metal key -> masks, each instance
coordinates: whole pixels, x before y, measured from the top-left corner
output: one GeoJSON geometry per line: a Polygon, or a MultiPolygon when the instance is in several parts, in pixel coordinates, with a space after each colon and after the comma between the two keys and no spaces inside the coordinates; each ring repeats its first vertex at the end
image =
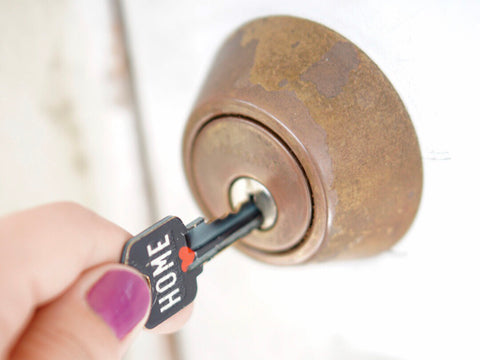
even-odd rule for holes
{"type": "Polygon", "coordinates": [[[128,241],[123,250],[121,262],[134,267],[146,276],[150,285],[152,298],[151,311],[145,327],[152,329],[175,314],[193,301],[196,295],[197,287],[196,278],[202,272],[204,263],[208,261],[222,250],[240,238],[245,236],[253,230],[261,226],[263,219],[262,213],[255,204],[252,197],[250,201],[242,205],[238,212],[230,214],[223,218],[207,223],[201,218],[185,226],[179,218],[170,216],[163,219],[128,241]]]}

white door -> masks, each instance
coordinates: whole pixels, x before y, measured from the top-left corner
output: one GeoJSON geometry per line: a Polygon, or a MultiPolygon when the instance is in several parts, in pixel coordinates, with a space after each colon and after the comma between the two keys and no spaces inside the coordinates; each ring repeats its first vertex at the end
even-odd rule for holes
{"type": "Polygon", "coordinates": [[[215,359],[480,359],[478,343],[480,318],[479,263],[480,237],[477,227],[480,175],[478,141],[480,113],[478,106],[480,75],[480,3],[476,1],[295,1],[274,0],[158,1],[139,0],[38,3],[24,1],[0,2],[0,210],[2,214],[42,202],[63,199],[79,201],[135,233],[159,217],[174,214],[189,222],[200,215],[187,187],[181,163],[181,138],[185,121],[216,50],[228,34],[243,23],[256,17],[275,14],[294,15],[321,22],[353,41],[378,64],[402,97],[417,131],[423,156],[424,188],[420,211],[409,233],[392,250],[376,258],[363,261],[319,264],[289,268],[264,265],[230,248],[206,265],[200,279],[194,314],[186,327],[172,338],[146,334],[137,341],[128,358],[215,359]],[[131,60],[133,74],[128,74],[127,58],[131,60]],[[120,30],[126,30],[127,46],[120,30]]]}

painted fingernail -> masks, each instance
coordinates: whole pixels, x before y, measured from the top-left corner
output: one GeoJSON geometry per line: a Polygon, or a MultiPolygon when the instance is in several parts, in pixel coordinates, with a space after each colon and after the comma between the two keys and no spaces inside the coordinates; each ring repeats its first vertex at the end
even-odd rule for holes
{"type": "Polygon", "coordinates": [[[93,286],[89,291],[87,295],[87,301],[90,306],[110,327],[114,332],[118,339],[123,339],[144,317],[146,313],[150,308],[150,291],[146,281],[140,276],[130,271],[119,269],[107,271],[93,286]]]}

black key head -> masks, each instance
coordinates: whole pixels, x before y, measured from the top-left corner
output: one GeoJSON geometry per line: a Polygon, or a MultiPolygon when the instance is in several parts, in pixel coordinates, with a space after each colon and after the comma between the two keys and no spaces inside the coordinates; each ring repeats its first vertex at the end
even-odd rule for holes
{"type": "Polygon", "coordinates": [[[151,311],[145,327],[151,329],[155,327],[178,312],[194,300],[197,290],[196,277],[202,272],[202,265],[192,270],[187,270],[195,258],[195,252],[188,247],[185,235],[188,230],[178,217],[167,217],[126,242],[122,255],[122,262],[135,268],[145,275],[149,280],[152,298],[151,311]]]}

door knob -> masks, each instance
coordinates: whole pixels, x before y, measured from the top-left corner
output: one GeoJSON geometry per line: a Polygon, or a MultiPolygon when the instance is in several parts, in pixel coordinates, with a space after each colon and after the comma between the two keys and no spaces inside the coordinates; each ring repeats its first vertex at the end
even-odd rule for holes
{"type": "Polygon", "coordinates": [[[183,143],[183,162],[188,182],[197,202],[208,217],[215,218],[230,211],[245,198],[253,194],[262,195],[269,214],[262,227],[238,243],[238,248],[254,258],[270,263],[287,265],[307,262],[370,256],[390,248],[404,235],[415,217],[422,191],[422,163],[416,134],[408,114],[399,96],[389,81],[372,60],[349,40],[320,24],[299,18],[282,16],[257,19],[241,27],[226,40],[217,54],[185,128],[183,143]]]}

